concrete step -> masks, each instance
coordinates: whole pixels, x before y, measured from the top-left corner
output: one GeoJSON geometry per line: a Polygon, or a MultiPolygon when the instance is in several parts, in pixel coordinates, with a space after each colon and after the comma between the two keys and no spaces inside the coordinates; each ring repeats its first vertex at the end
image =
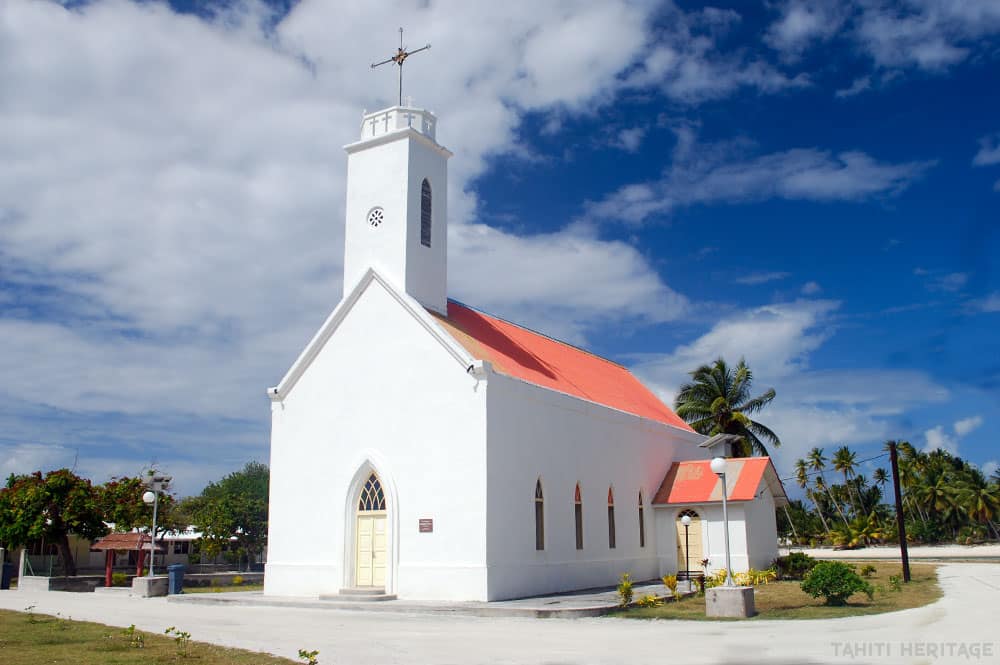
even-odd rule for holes
{"type": "Polygon", "coordinates": [[[374,602],[394,600],[398,597],[394,594],[387,594],[383,588],[377,587],[353,587],[340,589],[339,594],[320,594],[319,600],[335,601],[358,602],[374,602]]]}

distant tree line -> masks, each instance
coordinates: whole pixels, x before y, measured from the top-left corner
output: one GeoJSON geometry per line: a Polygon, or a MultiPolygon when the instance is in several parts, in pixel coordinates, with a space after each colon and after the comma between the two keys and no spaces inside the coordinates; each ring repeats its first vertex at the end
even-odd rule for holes
{"type": "MultiPolygon", "coordinates": [[[[116,532],[127,532],[138,529],[148,533],[151,528],[151,508],[143,502],[142,495],[148,489],[143,477],[120,477],[97,486],[66,468],[49,472],[9,476],[0,492],[0,545],[10,549],[24,547],[41,540],[57,546],[65,575],[75,575],[77,571],[69,540],[70,535],[94,541],[108,534],[112,527],[116,532]]],[[[225,550],[240,560],[251,560],[266,548],[269,473],[267,465],[250,461],[244,467],[205,487],[199,495],[177,501],[170,493],[162,493],[158,501],[157,539],[166,531],[180,531],[192,526],[203,534],[201,550],[212,557],[225,550]]]]}
{"type": "MultiPolygon", "coordinates": [[[[804,491],[806,499],[792,502],[786,514],[778,513],[779,534],[799,544],[827,544],[851,548],[873,543],[898,542],[898,532],[893,503],[890,472],[883,467],[875,468],[870,479],[860,473],[856,453],[846,446],[841,446],[828,459],[822,448],[813,448],[805,458],[796,461],[795,481],[804,491]]],[[[1000,510],[1000,472],[988,479],[978,467],[940,449],[923,453],[905,441],[897,443],[899,472],[907,540],[922,543],[952,542],[969,543],[1000,538],[997,521],[1000,510]]]]}

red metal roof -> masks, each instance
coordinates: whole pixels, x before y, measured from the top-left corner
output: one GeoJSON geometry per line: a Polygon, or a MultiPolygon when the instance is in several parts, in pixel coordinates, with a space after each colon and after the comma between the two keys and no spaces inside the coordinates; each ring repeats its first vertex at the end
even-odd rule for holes
{"type": "MultiPolygon", "coordinates": [[[[710,459],[685,461],[672,464],[653,500],[653,505],[716,502],[722,500],[722,483],[720,477],[711,471],[710,459]]],[[[754,499],[763,480],[767,482],[772,494],[780,506],[787,498],[769,457],[727,458],[727,500],[748,501],[754,499]]]]}
{"type": "MultiPolygon", "coordinates": [[[[144,549],[148,551],[150,548],[150,536],[134,532],[127,533],[112,533],[104,537],[93,543],[90,549],[92,551],[112,550],[123,551],[136,551],[140,549],[144,549]]],[[[156,544],[157,552],[165,552],[166,548],[161,541],[156,544]]]]}
{"type": "Polygon", "coordinates": [[[443,326],[474,358],[491,362],[495,370],[524,381],[689,431],[694,431],[624,367],[583,350],[501,319],[490,316],[454,301],[448,301],[448,318],[431,311],[443,326]]]}

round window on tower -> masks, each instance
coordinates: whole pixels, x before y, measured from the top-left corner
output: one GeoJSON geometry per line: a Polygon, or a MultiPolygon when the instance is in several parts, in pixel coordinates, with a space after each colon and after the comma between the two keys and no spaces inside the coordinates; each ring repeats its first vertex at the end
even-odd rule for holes
{"type": "Polygon", "coordinates": [[[375,206],[370,210],[367,216],[367,221],[371,228],[378,228],[384,221],[384,211],[382,207],[375,206]]]}

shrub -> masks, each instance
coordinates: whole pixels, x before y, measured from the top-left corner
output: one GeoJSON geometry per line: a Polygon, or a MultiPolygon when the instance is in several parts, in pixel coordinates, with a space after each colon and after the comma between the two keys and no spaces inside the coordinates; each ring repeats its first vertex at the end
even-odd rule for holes
{"type": "Polygon", "coordinates": [[[244,582],[244,578],[240,575],[236,575],[236,576],[232,578],[232,585],[237,586],[241,586],[244,582]]]}
{"type": "Polygon", "coordinates": [[[308,651],[304,649],[299,649],[298,654],[299,658],[306,661],[306,665],[318,665],[318,658],[319,650],[314,650],[308,651]]]}
{"type": "Polygon", "coordinates": [[[898,592],[902,590],[902,577],[899,575],[893,575],[889,577],[889,584],[892,591],[898,592]]]}
{"type": "Polygon", "coordinates": [[[789,580],[803,580],[808,573],[818,564],[818,561],[812,557],[802,552],[792,552],[790,554],[776,558],[772,564],[772,568],[776,571],[776,575],[778,579],[789,580]]]}
{"type": "Polygon", "coordinates": [[[619,600],[620,606],[625,607],[629,605],[632,601],[634,593],[633,588],[633,583],[629,573],[624,573],[617,588],[617,592],[619,596],[619,600]]]}
{"type": "Polygon", "coordinates": [[[117,587],[121,587],[128,586],[128,575],[123,572],[116,572],[112,574],[112,586],[117,587]]]}
{"type": "Polygon", "coordinates": [[[677,596],[677,589],[678,581],[676,575],[667,575],[662,578],[664,586],[670,591],[672,596],[677,596]]]}
{"type": "Polygon", "coordinates": [[[826,598],[826,605],[837,606],[845,605],[847,601],[854,593],[863,592],[871,599],[874,593],[873,587],[856,573],[853,566],[841,562],[831,561],[824,561],[816,564],[801,583],[801,587],[803,591],[815,598],[822,596],[826,598]]]}
{"type": "Polygon", "coordinates": [[[866,578],[870,577],[878,571],[875,566],[871,564],[865,564],[861,569],[860,574],[866,578]]]}
{"type": "Polygon", "coordinates": [[[653,595],[649,594],[641,597],[636,601],[636,605],[640,607],[657,607],[661,605],[662,601],[653,595]]]}

